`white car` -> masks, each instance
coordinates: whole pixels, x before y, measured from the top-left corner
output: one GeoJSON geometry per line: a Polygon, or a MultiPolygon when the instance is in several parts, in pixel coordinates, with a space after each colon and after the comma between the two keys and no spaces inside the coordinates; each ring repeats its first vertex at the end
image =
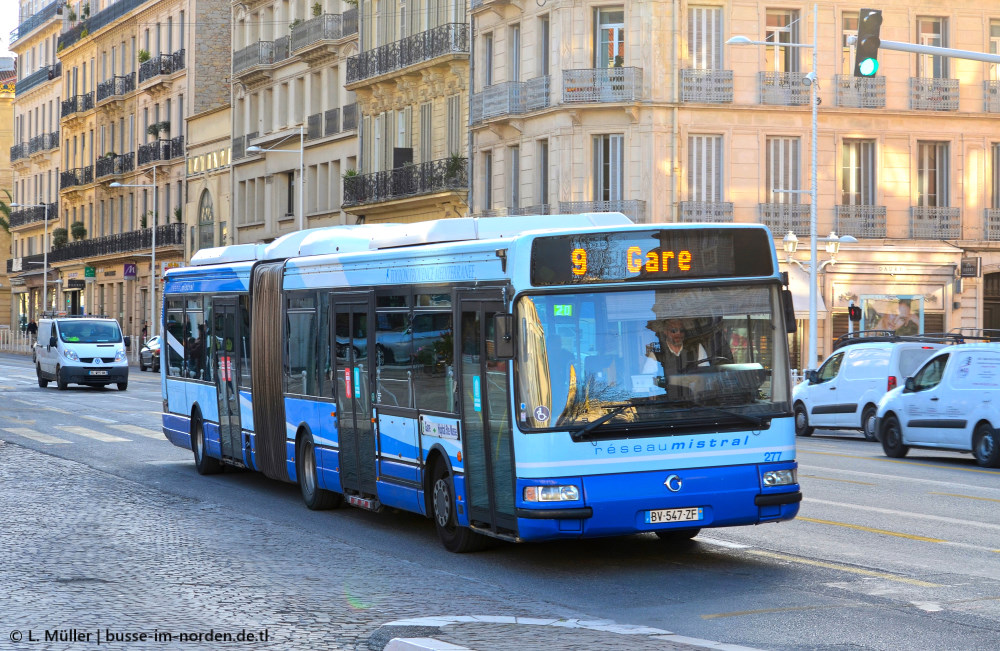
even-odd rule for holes
{"type": "Polygon", "coordinates": [[[904,385],[887,394],[880,403],[878,409],[877,431],[886,455],[897,458],[905,456],[911,447],[971,452],[981,467],[1000,467],[1000,437],[997,432],[1000,422],[1000,344],[995,343],[958,344],[936,352],[913,376],[905,380],[904,385]]]}
{"type": "Polygon", "coordinates": [[[108,318],[73,316],[41,318],[38,324],[38,339],[34,346],[36,373],[39,387],[46,388],[51,381],[55,381],[59,390],[65,390],[70,383],[103,387],[114,383],[121,392],[127,390],[129,369],[126,348],[129,342],[123,336],[117,320],[108,318]]]}
{"type": "Polygon", "coordinates": [[[796,434],[800,436],[810,436],[816,428],[861,430],[867,440],[876,441],[875,419],[878,401],[918,368],[922,362],[946,344],[915,341],[878,341],[874,342],[849,344],[834,351],[818,370],[808,372],[806,380],[793,388],[793,404],[796,434]]]}

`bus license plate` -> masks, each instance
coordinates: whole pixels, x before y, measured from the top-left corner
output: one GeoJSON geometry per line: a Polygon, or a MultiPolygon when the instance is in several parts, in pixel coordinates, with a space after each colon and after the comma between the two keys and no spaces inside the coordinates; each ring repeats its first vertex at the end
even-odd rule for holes
{"type": "Polygon", "coordinates": [[[703,508],[687,508],[656,510],[648,511],[645,515],[645,523],[650,524],[690,521],[697,521],[703,519],[703,508]]]}
{"type": "Polygon", "coordinates": [[[91,370],[90,372],[89,370],[89,375],[94,376],[107,376],[109,371],[105,370],[91,370]]]}

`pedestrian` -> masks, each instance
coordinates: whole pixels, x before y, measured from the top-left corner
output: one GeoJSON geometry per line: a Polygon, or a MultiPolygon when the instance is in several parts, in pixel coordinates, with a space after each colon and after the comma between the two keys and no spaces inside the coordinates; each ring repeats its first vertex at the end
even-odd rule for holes
{"type": "Polygon", "coordinates": [[[147,340],[148,328],[148,323],[144,321],[143,324],[141,332],[142,341],[144,342],[147,340]]]}
{"type": "Polygon", "coordinates": [[[37,335],[38,328],[36,322],[32,319],[27,326],[27,331],[31,339],[32,343],[34,343],[36,339],[37,335]]]}

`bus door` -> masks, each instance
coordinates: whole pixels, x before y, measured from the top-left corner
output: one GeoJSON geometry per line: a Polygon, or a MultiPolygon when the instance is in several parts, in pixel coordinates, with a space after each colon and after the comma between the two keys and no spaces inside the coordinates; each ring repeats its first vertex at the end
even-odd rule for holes
{"type": "Polygon", "coordinates": [[[495,531],[514,532],[516,526],[514,498],[515,494],[511,420],[508,393],[508,362],[495,360],[495,337],[493,315],[504,310],[499,293],[461,293],[459,300],[459,328],[461,400],[465,477],[470,523],[495,531]]]}
{"type": "Polygon", "coordinates": [[[335,356],[334,370],[339,448],[339,470],[342,487],[347,492],[376,496],[376,456],[370,379],[371,315],[373,302],[369,293],[331,293],[331,343],[335,356]]]}
{"type": "Polygon", "coordinates": [[[240,353],[238,346],[241,341],[239,329],[239,311],[236,297],[212,298],[212,363],[214,367],[219,409],[219,431],[222,459],[233,459],[243,464],[239,402],[240,368],[240,353]]]}

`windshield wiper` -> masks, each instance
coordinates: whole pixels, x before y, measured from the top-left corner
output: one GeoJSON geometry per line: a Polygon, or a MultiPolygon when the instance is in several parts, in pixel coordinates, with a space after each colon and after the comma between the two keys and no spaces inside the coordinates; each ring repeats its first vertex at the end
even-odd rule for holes
{"type": "Polygon", "coordinates": [[[640,398],[615,405],[608,413],[594,421],[588,423],[581,428],[571,433],[572,440],[579,440],[584,436],[598,427],[604,424],[623,411],[631,407],[667,404],[690,406],[694,404],[690,401],[659,398],[640,398]]]}
{"type": "Polygon", "coordinates": [[[696,409],[708,411],[713,413],[731,417],[739,420],[760,427],[764,422],[765,418],[756,416],[751,414],[746,414],[727,410],[715,407],[704,405],[696,405],[696,409]]]}

